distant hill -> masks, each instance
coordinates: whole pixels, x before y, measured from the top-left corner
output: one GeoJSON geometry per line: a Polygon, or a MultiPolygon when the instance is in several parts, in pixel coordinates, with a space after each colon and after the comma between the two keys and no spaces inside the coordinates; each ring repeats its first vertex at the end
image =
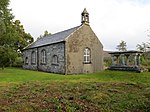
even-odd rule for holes
{"type": "Polygon", "coordinates": [[[103,57],[106,58],[111,58],[111,55],[108,53],[112,51],[103,51],[103,57]]]}

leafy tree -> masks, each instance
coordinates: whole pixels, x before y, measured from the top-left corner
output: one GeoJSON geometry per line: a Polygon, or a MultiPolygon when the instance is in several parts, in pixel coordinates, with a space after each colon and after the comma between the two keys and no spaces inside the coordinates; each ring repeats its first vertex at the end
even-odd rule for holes
{"type": "Polygon", "coordinates": [[[44,34],[40,35],[37,39],[37,40],[42,38],[45,37],[52,35],[53,34],[49,33],[46,29],[44,32],[44,34]]]}
{"type": "Polygon", "coordinates": [[[24,32],[23,25],[21,25],[19,20],[16,20],[14,23],[14,17],[11,12],[11,9],[8,8],[9,4],[9,0],[1,0],[0,3],[0,67],[4,68],[5,66],[9,66],[13,64],[15,61],[17,57],[21,56],[21,52],[17,52],[20,51],[27,45],[33,41],[33,39],[30,34],[24,32]]]}
{"type": "Polygon", "coordinates": [[[127,48],[126,42],[122,40],[119,45],[117,45],[116,49],[118,49],[120,51],[127,51],[127,50],[126,46],[127,48]]]}
{"type": "Polygon", "coordinates": [[[50,33],[46,30],[45,32],[44,30],[44,34],[43,37],[45,37],[51,35],[51,33],[50,33]]]}
{"type": "Polygon", "coordinates": [[[141,64],[144,66],[150,66],[150,54],[149,45],[150,44],[146,43],[143,42],[142,44],[138,44],[136,47],[138,48],[136,49],[143,52],[143,53],[141,57],[141,64]]]}
{"type": "Polygon", "coordinates": [[[150,28],[148,31],[148,35],[147,35],[149,39],[148,43],[147,41],[148,47],[149,52],[150,50],[150,28]]]}
{"type": "Polygon", "coordinates": [[[24,47],[33,42],[33,38],[30,34],[25,32],[23,27],[24,26],[20,24],[22,23],[18,20],[17,19],[14,23],[13,21],[13,26],[15,30],[15,35],[17,40],[15,40],[15,43],[14,43],[16,47],[16,51],[17,50],[21,51],[24,47]]]}
{"type": "Polygon", "coordinates": [[[0,68],[1,66],[3,70],[5,66],[10,66],[12,63],[13,65],[13,63],[18,55],[14,50],[8,47],[2,47],[1,45],[0,50],[0,68]]]}
{"type": "Polygon", "coordinates": [[[137,50],[144,52],[146,52],[148,49],[149,44],[148,46],[148,44],[143,42],[142,44],[137,44],[136,48],[137,46],[137,50]]]}

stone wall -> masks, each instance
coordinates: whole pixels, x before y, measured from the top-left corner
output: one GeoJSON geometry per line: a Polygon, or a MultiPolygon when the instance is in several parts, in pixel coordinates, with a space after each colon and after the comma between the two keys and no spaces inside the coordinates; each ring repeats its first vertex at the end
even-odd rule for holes
{"type": "Polygon", "coordinates": [[[89,25],[87,25],[83,24],[82,26],[69,37],[68,38],[66,42],[66,61],[66,74],[71,74],[88,73],[92,73],[98,71],[103,70],[103,47],[99,40],[95,34],[92,30],[89,25]],[[89,48],[91,51],[91,63],[87,64],[83,63],[84,54],[84,50],[85,48],[89,48]]]}
{"type": "Polygon", "coordinates": [[[64,55],[65,49],[64,51],[65,47],[64,42],[60,43],[44,46],[36,48],[26,50],[23,52],[24,62],[23,68],[28,69],[37,70],[49,72],[56,73],[60,73],[64,74],[65,72],[65,53],[64,55]],[[31,63],[31,55],[34,50],[36,53],[36,62],[35,64],[31,63]],[[42,53],[41,55],[42,50],[45,50],[46,52],[46,63],[42,63],[42,53]],[[53,59],[54,56],[57,56],[58,60],[57,64],[56,61],[54,64],[53,59]],[[28,63],[29,61],[28,65],[25,61],[26,61],[25,57],[28,57],[28,63]]]}
{"type": "Polygon", "coordinates": [[[23,62],[24,60],[23,68],[27,69],[36,70],[37,70],[37,52],[37,48],[33,48],[35,49],[30,49],[23,51],[23,62]],[[36,59],[35,63],[36,61],[36,63],[32,64],[31,59],[31,55],[33,51],[34,51],[36,55],[35,54],[36,59]],[[26,64],[26,58],[28,58],[28,62],[26,64]]]}

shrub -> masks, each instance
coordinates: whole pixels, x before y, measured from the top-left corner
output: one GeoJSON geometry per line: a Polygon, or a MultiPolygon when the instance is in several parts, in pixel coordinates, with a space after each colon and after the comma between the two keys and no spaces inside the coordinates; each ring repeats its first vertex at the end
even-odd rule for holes
{"type": "Polygon", "coordinates": [[[111,58],[104,58],[104,65],[105,67],[109,67],[110,66],[112,62],[111,63],[111,58]]]}
{"type": "Polygon", "coordinates": [[[23,61],[22,57],[17,57],[15,60],[15,61],[12,66],[15,67],[22,67],[23,63],[23,61]]]}

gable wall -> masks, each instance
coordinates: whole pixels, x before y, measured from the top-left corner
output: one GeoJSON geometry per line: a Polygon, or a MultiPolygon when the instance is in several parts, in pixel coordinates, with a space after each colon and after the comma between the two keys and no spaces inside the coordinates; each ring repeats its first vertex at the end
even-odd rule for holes
{"type": "Polygon", "coordinates": [[[103,68],[103,47],[99,40],[96,36],[95,34],[90,27],[91,26],[86,25],[82,25],[81,28],[80,28],[75,32],[67,39],[66,46],[66,64],[67,62],[66,69],[66,74],[70,74],[87,73],[91,73],[102,70],[103,68]],[[91,52],[91,64],[85,64],[83,63],[84,57],[83,58],[84,53],[83,53],[85,48],[90,48],[91,52]]]}
{"type": "Polygon", "coordinates": [[[27,64],[24,63],[23,68],[28,69],[37,70],[49,72],[56,73],[63,73],[64,75],[65,71],[65,57],[64,53],[65,49],[64,51],[65,48],[63,47],[65,47],[63,42],[61,43],[60,43],[44,46],[36,48],[30,49],[24,51],[23,54],[24,61],[25,61],[25,57],[28,57],[29,61],[29,63],[27,64]],[[32,64],[31,61],[31,55],[32,51],[36,51],[36,64],[32,64]],[[46,52],[46,62],[44,65],[42,62],[42,56],[41,51],[44,49],[46,52]],[[52,58],[54,55],[58,56],[58,62],[59,63],[55,64],[52,62],[52,58]]]}

